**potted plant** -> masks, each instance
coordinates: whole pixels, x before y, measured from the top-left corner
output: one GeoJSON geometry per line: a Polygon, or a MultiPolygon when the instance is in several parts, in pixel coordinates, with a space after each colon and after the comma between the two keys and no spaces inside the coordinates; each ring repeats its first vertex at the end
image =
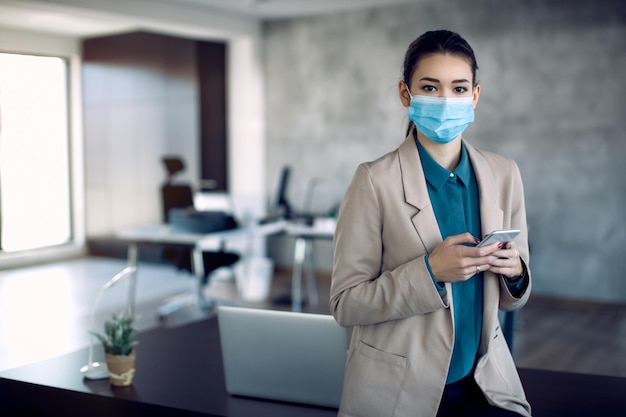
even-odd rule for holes
{"type": "Polygon", "coordinates": [[[110,383],[116,386],[131,386],[135,371],[135,346],[139,343],[135,340],[136,330],[134,326],[135,317],[131,316],[113,314],[110,319],[106,319],[104,325],[104,334],[93,333],[102,344],[104,348],[110,383]]]}

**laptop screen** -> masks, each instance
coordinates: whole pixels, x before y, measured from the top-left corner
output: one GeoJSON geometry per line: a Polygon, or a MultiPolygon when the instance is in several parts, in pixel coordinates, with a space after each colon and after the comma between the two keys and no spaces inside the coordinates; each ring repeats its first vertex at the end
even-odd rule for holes
{"type": "Polygon", "coordinates": [[[218,319],[227,391],[232,395],[238,395],[331,407],[338,407],[340,402],[348,341],[347,331],[336,323],[333,317],[328,315],[220,306],[218,310],[218,319]]]}

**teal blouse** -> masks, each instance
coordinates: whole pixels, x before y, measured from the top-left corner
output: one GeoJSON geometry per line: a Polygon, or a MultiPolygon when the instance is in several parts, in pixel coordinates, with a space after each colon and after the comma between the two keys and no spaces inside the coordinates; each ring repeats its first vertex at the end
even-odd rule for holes
{"type": "MultiPolygon", "coordinates": [[[[468,232],[477,237],[481,237],[478,185],[465,147],[463,144],[460,162],[452,172],[439,165],[416,140],[430,198],[443,240],[452,235],[468,232]]],[[[452,293],[455,334],[453,352],[446,383],[452,383],[466,376],[471,372],[474,365],[480,341],[482,326],[483,298],[483,279],[482,272],[465,281],[452,283],[452,293]]],[[[443,283],[436,283],[440,291],[444,290],[443,283]]]]}

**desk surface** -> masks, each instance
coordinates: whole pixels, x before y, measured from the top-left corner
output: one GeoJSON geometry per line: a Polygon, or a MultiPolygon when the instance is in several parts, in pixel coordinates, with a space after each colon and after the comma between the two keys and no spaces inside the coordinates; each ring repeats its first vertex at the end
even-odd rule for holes
{"type": "MultiPolygon", "coordinates": [[[[31,365],[6,371],[0,373],[0,409],[15,412],[6,415],[53,415],[78,416],[121,416],[140,415],[163,416],[183,416],[282,417],[325,417],[336,416],[336,409],[323,408],[229,396],[225,389],[217,324],[217,320],[213,318],[176,328],[158,328],[138,335],[140,344],[137,348],[137,371],[133,386],[124,388],[112,387],[107,380],[89,381],[82,378],[79,369],[87,361],[87,349],[31,365]]],[[[626,378],[589,375],[526,369],[519,369],[535,417],[562,416],[623,416],[626,405],[626,378]]]]}
{"type": "Polygon", "coordinates": [[[87,349],[42,362],[0,373],[0,409],[5,410],[7,405],[24,415],[41,415],[42,410],[48,410],[51,415],[58,415],[61,409],[66,416],[95,416],[158,415],[192,416],[197,414],[213,416],[323,417],[336,416],[336,410],[230,396],[225,389],[220,345],[216,317],[176,328],[161,328],[138,334],[136,373],[132,387],[112,387],[106,379],[91,381],[83,379],[79,371],[80,367],[86,363],[88,354],[87,349]],[[11,383],[10,379],[25,382],[29,384],[11,383]]]}
{"type": "Polygon", "coordinates": [[[217,240],[219,241],[240,238],[266,236],[283,232],[286,226],[285,221],[277,221],[268,224],[240,227],[232,229],[207,233],[198,233],[179,231],[166,224],[160,224],[141,226],[121,230],[115,235],[120,239],[131,242],[150,243],[162,243],[192,245],[197,245],[201,247],[204,243],[212,243],[217,240]]]}
{"type": "Polygon", "coordinates": [[[121,230],[116,233],[116,237],[129,242],[140,243],[172,244],[202,247],[211,245],[218,241],[283,234],[294,237],[300,237],[310,239],[332,239],[335,231],[335,224],[333,219],[322,219],[311,226],[282,220],[278,220],[270,223],[247,226],[227,230],[208,233],[196,233],[177,230],[166,224],[160,224],[141,226],[121,230]]]}
{"type": "Polygon", "coordinates": [[[312,225],[290,222],[286,222],[284,226],[284,231],[288,236],[305,238],[310,239],[333,239],[336,227],[336,220],[331,218],[316,218],[312,225]]]}

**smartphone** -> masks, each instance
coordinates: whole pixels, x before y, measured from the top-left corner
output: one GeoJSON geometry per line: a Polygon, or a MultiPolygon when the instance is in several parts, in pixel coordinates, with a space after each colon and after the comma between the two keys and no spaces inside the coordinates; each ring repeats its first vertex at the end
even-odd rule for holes
{"type": "Polygon", "coordinates": [[[510,241],[517,236],[521,231],[517,229],[508,229],[506,230],[497,230],[490,233],[479,243],[478,242],[477,247],[487,246],[494,243],[501,242],[505,243],[510,241]]]}

